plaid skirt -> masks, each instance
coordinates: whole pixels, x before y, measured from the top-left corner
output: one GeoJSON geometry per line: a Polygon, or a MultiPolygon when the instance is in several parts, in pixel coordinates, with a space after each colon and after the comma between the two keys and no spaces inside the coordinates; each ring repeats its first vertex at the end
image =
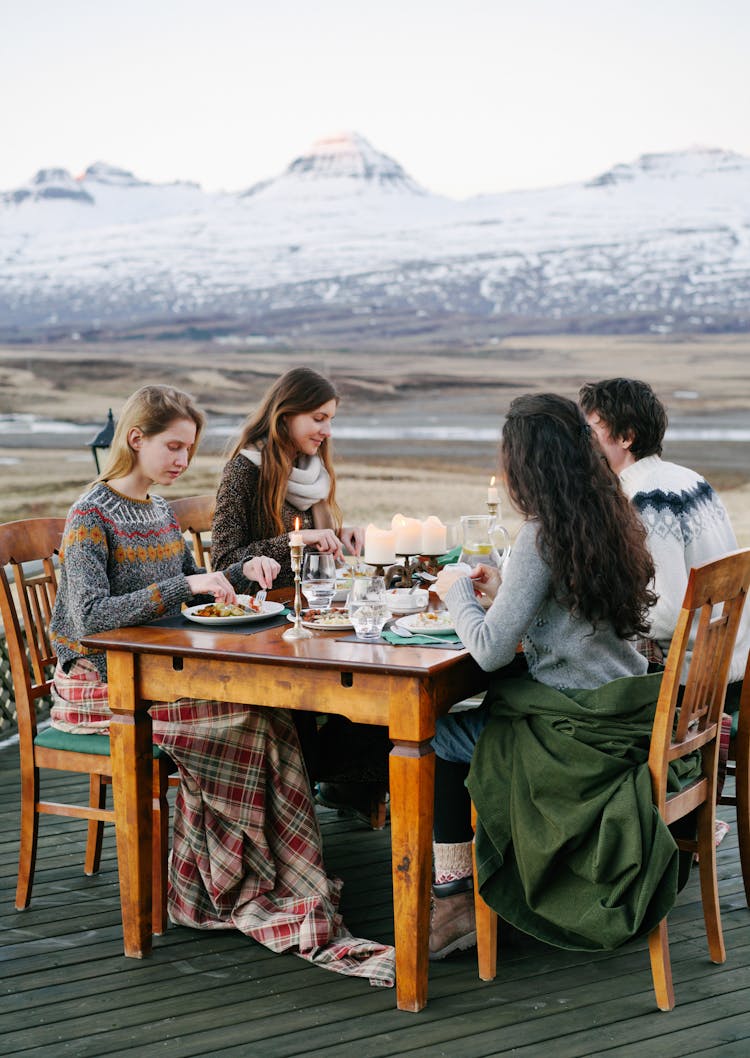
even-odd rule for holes
{"type": "MultiPolygon", "coordinates": [[[[178,924],[201,929],[237,929],[275,952],[291,951],[310,962],[341,973],[369,978],[372,984],[393,986],[395,973],[394,948],[351,936],[338,912],[342,882],[325,875],[321,837],[294,726],[289,711],[182,698],[174,703],[152,703],[153,738],[176,763],[181,780],[175,804],[168,898],[169,919],[178,924]]],[[[68,731],[103,730],[111,715],[107,705],[107,686],[83,658],[66,674],[59,667],[54,676],[52,724],[68,731]]]]}

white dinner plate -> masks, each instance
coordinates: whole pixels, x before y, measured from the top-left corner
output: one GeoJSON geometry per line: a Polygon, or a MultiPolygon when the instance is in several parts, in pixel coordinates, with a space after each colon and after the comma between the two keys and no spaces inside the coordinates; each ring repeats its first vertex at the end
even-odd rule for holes
{"type": "Polygon", "coordinates": [[[394,623],[398,626],[402,627],[415,634],[424,633],[434,635],[447,634],[455,631],[453,620],[448,611],[430,611],[407,615],[400,618],[394,623]]]}
{"type": "MultiPolygon", "coordinates": [[[[285,608],[283,603],[272,601],[265,601],[262,605],[262,611],[250,613],[242,616],[218,617],[202,617],[195,612],[202,609],[208,604],[204,603],[188,608],[182,611],[183,616],[196,623],[209,626],[222,627],[262,620],[280,613],[285,608]]],[[[242,605],[247,605],[249,596],[237,595],[238,602],[242,605]]]]}
{"type": "MultiPolygon", "coordinates": [[[[327,631],[338,631],[354,628],[347,613],[340,615],[340,620],[334,620],[330,618],[328,620],[312,619],[308,619],[309,610],[301,610],[301,624],[305,627],[318,630],[327,631]]],[[[287,619],[291,622],[295,619],[293,612],[287,615],[287,619]]]]}

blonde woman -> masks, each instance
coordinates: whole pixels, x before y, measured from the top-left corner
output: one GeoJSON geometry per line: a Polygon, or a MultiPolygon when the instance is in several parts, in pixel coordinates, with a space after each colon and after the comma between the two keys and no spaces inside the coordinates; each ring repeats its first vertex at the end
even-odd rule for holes
{"type": "MultiPolygon", "coordinates": [[[[391,949],[350,938],[336,914],[339,884],[325,877],[319,832],[294,727],[288,712],[207,700],[183,699],[152,704],[153,738],[177,764],[181,781],[175,807],[168,908],[173,922],[199,928],[236,928],[276,951],[288,950],[340,972],[359,974],[387,984],[392,978],[391,949]]],[[[181,604],[204,592],[233,603],[237,587],[270,586],[280,567],[274,559],[262,554],[209,575],[197,569],[167,502],[151,489],[171,484],[188,468],[203,426],[203,416],[188,395],[166,386],[146,386],[133,395],[122,410],[107,464],[99,478],[70,509],[63,538],[59,587],[50,628],[58,660],[53,689],[52,725],[72,733],[108,732],[109,720],[106,654],[88,651],[79,641],[88,634],[179,614],[181,604]]]]}

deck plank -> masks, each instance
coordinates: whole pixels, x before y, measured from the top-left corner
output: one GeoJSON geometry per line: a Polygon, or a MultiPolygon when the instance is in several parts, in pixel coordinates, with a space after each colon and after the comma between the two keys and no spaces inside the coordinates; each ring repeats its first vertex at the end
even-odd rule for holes
{"type": "MultiPolygon", "coordinates": [[[[134,961],[123,958],[113,828],[106,828],[101,872],[92,879],[82,875],[86,823],[51,817],[41,819],[39,859],[31,908],[17,913],[12,905],[17,865],[18,789],[16,750],[0,748],[0,878],[4,895],[0,909],[2,984],[0,995],[0,1052],[25,1056],[133,1057],[142,1052],[178,1056],[313,1058],[383,1058],[395,1055],[429,1058],[443,1054],[479,1058],[507,1054],[530,1056],[634,1058],[658,1051],[660,1057],[713,1054],[720,1045],[726,1058],[750,1053],[750,911],[745,904],[734,827],[718,852],[720,891],[728,958],[724,967],[708,962],[696,876],[691,879],[669,918],[677,1007],[667,1015],[655,1010],[646,945],[636,941],[612,953],[577,953],[554,949],[504,929],[496,981],[480,983],[473,951],[430,967],[429,1006],[417,1016],[396,1010],[394,992],[315,968],[292,954],[276,955],[235,932],[195,931],[175,926],[155,942],[152,958],[134,961]]],[[[377,833],[327,811],[320,811],[327,866],[345,880],[342,912],[353,933],[393,941],[389,830],[377,833]]],[[[78,776],[50,775],[45,796],[69,796],[86,785],[78,776]]],[[[731,822],[731,809],[720,811],[731,822]]]]}

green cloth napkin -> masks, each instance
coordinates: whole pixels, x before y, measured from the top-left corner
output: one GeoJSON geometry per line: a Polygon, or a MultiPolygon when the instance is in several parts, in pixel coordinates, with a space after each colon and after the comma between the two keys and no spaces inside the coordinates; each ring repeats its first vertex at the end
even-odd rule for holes
{"type": "Polygon", "coordinates": [[[458,545],[445,554],[438,557],[436,561],[438,565],[452,564],[458,562],[462,549],[461,545],[458,545]]]}
{"type": "Polygon", "coordinates": [[[444,641],[447,644],[457,644],[461,642],[459,637],[455,632],[447,633],[439,636],[426,636],[414,634],[410,637],[402,637],[388,630],[383,630],[381,634],[382,638],[394,645],[411,645],[415,646],[424,645],[439,645],[440,641],[444,641]]]}

